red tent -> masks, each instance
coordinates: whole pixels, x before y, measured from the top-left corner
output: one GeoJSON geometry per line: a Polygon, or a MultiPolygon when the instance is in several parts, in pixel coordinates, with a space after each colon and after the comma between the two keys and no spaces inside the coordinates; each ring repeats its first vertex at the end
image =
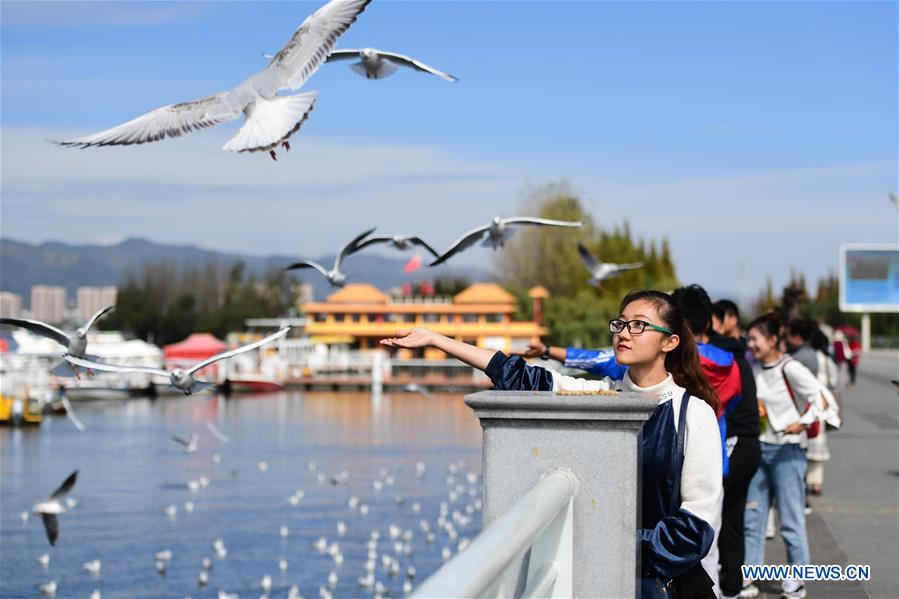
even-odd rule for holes
{"type": "MultiPolygon", "coordinates": [[[[172,367],[189,367],[226,349],[226,344],[209,333],[196,333],[191,335],[186,339],[174,344],[168,345],[163,348],[166,365],[172,367]]],[[[215,376],[217,369],[215,364],[207,368],[202,371],[209,376],[215,376]]]]}

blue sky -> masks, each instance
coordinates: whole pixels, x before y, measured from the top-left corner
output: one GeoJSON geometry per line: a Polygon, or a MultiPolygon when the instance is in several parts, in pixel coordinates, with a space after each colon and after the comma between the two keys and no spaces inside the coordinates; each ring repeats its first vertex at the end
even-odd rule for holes
{"type": "MultiPolygon", "coordinates": [[[[2,156],[2,235],[18,239],[110,242],[131,235],[253,253],[323,254],[366,227],[419,233],[441,247],[493,215],[515,215],[530,190],[545,182],[566,179],[599,223],[611,226],[628,219],[637,235],[669,238],[681,279],[733,294],[753,295],[769,275],[781,285],[794,267],[813,279],[836,267],[840,242],[897,242],[897,213],[886,197],[897,185],[897,3],[734,2],[402,2],[374,0],[337,47],[370,46],[409,54],[461,78],[457,85],[407,70],[380,81],[366,81],[340,63],[323,67],[303,88],[321,92],[315,110],[292,142],[295,149],[276,164],[264,156],[234,156],[219,150],[237,123],[146,147],[76,151],[49,145],[44,140],[103,129],[163,105],[231,88],[267,63],[260,53],[277,51],[319,2],[94,3],[2,2],[2,156]]],[[[489,252],[478,248],[457,257],[465,264],[489,264],[489,252]]]]}

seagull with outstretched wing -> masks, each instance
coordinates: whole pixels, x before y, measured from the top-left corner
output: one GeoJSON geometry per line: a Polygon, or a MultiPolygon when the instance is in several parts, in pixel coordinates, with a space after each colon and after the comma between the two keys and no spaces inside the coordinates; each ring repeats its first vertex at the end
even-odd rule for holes
{"type": "Polygon", "coordinates": [[[207,421],[206,425],[208,429],[220,442],[225,443],[231,443],[231,438],[220,430],[213,422],[207,421]]]}
{"type": "Polygon", "coordinates": [[[579,221],[563,221],[534,217],[516,217],[506,218],[494,217],[490,223],[472,230],[466,233],[452,244],[448,249],[433,262],[429,266],[435,266],[444,262],[454,255],[473,246],[481,240],[483,246],[495,249],[502,247],[515,232],[517,226],[583,227],[583,223],[579,221]]]}
{"type": "Polygon", "coordinates": [[[582,243],[578,243],[578,252],[582,262],[592,276],[588,284],[600,288],[603,281],[621,274],[626,271],[643,267],[643,262],[625,264],[621,264],[602,262],[590,253],[582,243]]]}
{"type": "Polygon", "coordinates": [[[61,500],[69,493],[76,483],[78,471],[76,470],[69,475],[65,480],[50,496],[47,500],[36,504],[33,508],[34,513],[41,515],[48,540],[54,546],[59,534],[58,515],[62,514],[68,511],[67,506],[61,500]]]}
{"type": "Polygon", "coordinates": [[[436,258],[440,255],[426,242],[417,235],[399,234],[395,235],[370,235],[360,242],[355,244],[351,250],[347,252],[347,255],[357,252],[369,246],[376,244],[389,243],[395,248],[399,250],[406,250],[417,244],[424,248],[436,258]]]}
{"type": "Polygon", "coordinates": [[[286,326],[278,331],[258,341],[227,351],[215,355],[195,365],[187,370],[176,368],[170,372],[163,369],[136,365],[120,365],[88,360],[67,355],[64,358],[75,365],[94,370],[113,372],[140,372],[169,378],[171,386],[188,395],[213,387],[215,383],[199,380],[194,376],[197,372],[214,363],[261,347],[286,335],[292,326],[286,326]]]}
{"type": "Polygon", "coordinates": [[[199,438],[198,434],[195,433],[191,435],[190,439],[186,439],[177,435],[173,435],[169,438],[181,445],[182,445],[184,453],[193,453],[197,451],[198,447],[199,438]]]}
{"type": "Polygon", "coordinates": [[[68,398],[63,394],[60,401],[65,410],[66,416],[80,432],[84,432],[86,428],[84,424],[80,420],[75,413],[68,398]]]}
{"type": "Polygon", "coordinates": [[[394,73],[402,66],[437,76],[450,82],[457,82],[457,78],[427,65],[413,58],[404,55],[371,48],[363,48],[361,49],[343,49],[333,50],[328,57],[326,62],[360,59],[360,62],[349,65],[351,69],[360,75],[369,79],[382,79],[394,73]]]}
{"type": "Polygon", "coordinates": [[[328,270],[323,266],[317,262],[310,260],[299,261],[291,264],[284,268],[284,270],[313,269],[322,274],[330,283],[334,287],[344,287],[347,277],[340,269],[343,258],[355,252],[358,244],[375,230],[373,227],[354,238],[343,246],[337,254],[332,269],[328,270]]]}
{"type": "MultiPolygon", "coordinates": [[[[80,328],[73,333],[67,333],[51,325],[37,320],[14,318],[0,318],[0,324],[15,326],[26,329],[35,334],[55,340],[66,348],[65,354],[80,358],[86,357],[87,339],[87,333],[94,323],[115,307],[109,306],[99,310],[80,328]]],[[[67,361],[63,360],[51,369],[52,374],[62,377],[77,376],[77,370],[73,370],[67,361]]]]}
{"type": "Polygon", "coordinates": [[[275,150],[279,145],[289,151],[288,138],[300,128],[311,112],[317,97],[317,91],[290,95],[278,95],[282,91],[294,91],[301,88],[327,58],[339,37],[346,31],[371,0],[331,0],[306,19],[283,48],[275,55],[265,69],[247,79],[231,90],[196,100],[174,104],[159,108],[118,126],[91,135],[55,142],[65,146],[84,148],[104,146],[142,144],[185,134],[238,119],[243,113],[244,121],[238,132],[223,147],[224,151],[245,152],[268,151],[273,159],[277,159],[275,150]]]}

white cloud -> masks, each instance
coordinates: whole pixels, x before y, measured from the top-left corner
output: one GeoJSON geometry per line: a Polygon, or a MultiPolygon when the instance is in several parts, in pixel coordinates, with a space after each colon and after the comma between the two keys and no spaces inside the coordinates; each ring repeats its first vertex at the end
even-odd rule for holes
{"type": "MultiPolygon", "coordinates": [[[[78,242],[136,236],[172,243],[191,243],[214,249],[259,254],[326,254],[363,229],[377,225],[380,231],[419,233],[441,250],[465,231],[497,215],[513,215],[521,206],[529,184],[541,184],[542,166],[476,162],[434,147],[390,144],[337,144],[299,133],[293,140],[293,150],[274,162],[266,155],[232,155],[219,149],[231,133],[225,130],[201,132],[181,139],[138,147],[79,150],[54,146],[44,141],[71,133],[7,127],[2,133],[0,163],[2,170],[2,235],[29,241],[57,240],[78,242]]],[[[768,276],[782,286],[794,266],[806,274],[810,282],[836,268],[839,244],[854,241],[897,241],[897,215],[885,196],[896,184],[895,162],[878,162],[798,168],[648,184],[598,179],[590,173],[568,173],[574,188],[600,225],[608,228],[628,219],[635,234],[648,239],[669,238],[680,279],[753,298],[768,276]]],[[[488,265],[489,251],[478,248],[459,255],[461,265],[488,265]]]]}
{"type": "MultiPolygon", "coordinates": [[[[44,130],[8,128],[2,134],[3,235],[30,241],[54,239],[69,241],[139,235],[164,242],[193,243],[212,248],[255,253],[326,254],[353,234],[375,224],[384,232],[410,231],[428,237],[437,246],[447,245],[464,231],[498,214],[510,214],[519,203],[520,178],[504,165],[477,163],[424,146],[334,144],[296,135],[291,153],[281,152],[276,163],[265,154],[235,155],[220,149],[229,132],[201,132],[183,139],[136,147],[76,149],[58,147],[44,141],[62,135],[44,130]]],[[[465,256],[463,262],[481,261],[483,257],[465,256]]]]}

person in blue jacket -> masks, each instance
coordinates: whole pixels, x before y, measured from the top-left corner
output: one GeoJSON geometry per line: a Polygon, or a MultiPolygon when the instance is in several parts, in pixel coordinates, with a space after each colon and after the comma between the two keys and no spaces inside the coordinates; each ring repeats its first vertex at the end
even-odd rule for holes
{"type": "Polygon", "coordinates": [[[528,365],[522,357],[471,346],[422,327],[397,332],[397,337],[381,340],[383,345],[413,349],[432,346],[486,373],[498,390],[586,390],[617,389],[655,394],[660,403],[642,429],[642,527],[637,531],[642,560],[641,598],[659,597],[658,586],[673,585],[680,597],[715,598],[711,575],[701,562],[712,546],[720,518],[723,491],[721,447],[716,417],[717,395],[702,372],[695,343],[679,306],[669,294],[648,290],[629,293],[621,302],[619,317],[609,322],[617,363],[629,367],[619,382],[611,379],[591,380],[568,377],[542,367],[528,365]],[[678,462],[682,462],[679,485],[675,488],[678,462]],[[677,455],[679,436],[683,446],[682,460],[677,455]]]}

